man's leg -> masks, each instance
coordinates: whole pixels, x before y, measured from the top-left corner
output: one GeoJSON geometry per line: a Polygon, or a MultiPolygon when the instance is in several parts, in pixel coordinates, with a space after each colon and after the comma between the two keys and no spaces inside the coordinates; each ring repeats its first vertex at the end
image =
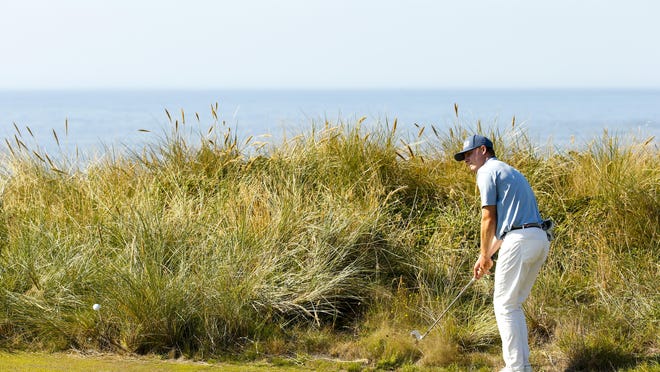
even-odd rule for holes
{"type": "Polygon", "coordinates": [[[547,255],[549,245],[547,240],[536,239],[542,233],[545,239],[545,235],[542,230],[535,229],[510,232],[503,242],[496,268],[495,277],[494,305],[496,318],[502,342],[503,357],[509,371],[522,371],[529,367],[529,349],[525,316],[522,310],[522,304],[529,294],[534,282],[547,255]]]}

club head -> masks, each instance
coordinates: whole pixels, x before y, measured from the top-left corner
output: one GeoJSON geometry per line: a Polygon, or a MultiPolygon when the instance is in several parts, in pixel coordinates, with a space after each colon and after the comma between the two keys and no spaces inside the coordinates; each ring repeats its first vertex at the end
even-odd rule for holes
{"type": "Polygon", "coordinates": [[[422,334],[417,330],[412,330],[410,334],[418,341],[422,340],[423,338],[422,334]]]}

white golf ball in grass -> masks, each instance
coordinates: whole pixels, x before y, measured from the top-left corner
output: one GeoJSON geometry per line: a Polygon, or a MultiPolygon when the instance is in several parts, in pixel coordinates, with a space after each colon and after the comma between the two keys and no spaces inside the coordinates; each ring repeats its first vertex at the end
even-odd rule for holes
{"type": "Polygon", "coordinates": [[[100,304],[94,304],[92,307],[92,308],[94,311],[98,311],[100,308],[101,307],[100,304]]]}

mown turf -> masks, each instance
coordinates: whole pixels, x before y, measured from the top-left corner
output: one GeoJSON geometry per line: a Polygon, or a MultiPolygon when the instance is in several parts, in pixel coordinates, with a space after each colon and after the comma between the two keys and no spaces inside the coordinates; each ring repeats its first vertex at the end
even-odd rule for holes
{"type": "Polygon", "coordinates": [[[299,365],[292,361],[277,360],[273,362],[266,361],[245,363],[197,362],[182,360],[164,360],[157,356],[124,356],[108,354],[50,353],[35,353],[21,352],[13,353],[1,352],[0,357],[0,371],[95,371],[99,372],[128,371],[136,372],[147,371],[181,372],[198,371],[225,371],[229,372],[272,371],[279,372],[311,370],[318,368],[329,371],[342,369],[339,364],[329,363],[316,363],[312,366],[299,365]]]}

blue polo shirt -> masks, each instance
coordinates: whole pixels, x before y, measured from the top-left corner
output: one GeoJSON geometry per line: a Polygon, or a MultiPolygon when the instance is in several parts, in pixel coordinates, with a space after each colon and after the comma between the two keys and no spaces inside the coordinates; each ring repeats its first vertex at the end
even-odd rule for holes
{"type": "Polygon", "coordinates": [[[519,226],[530,223],[541,223],[542,221],[534,193],[525,177],[519,171],[494,157],[487,160],[477,172],[477,185],[480,191],[482,207],[495,205],[497,212],[497,221],[496,236],[498,240],[514,226],[519,226]]]}

